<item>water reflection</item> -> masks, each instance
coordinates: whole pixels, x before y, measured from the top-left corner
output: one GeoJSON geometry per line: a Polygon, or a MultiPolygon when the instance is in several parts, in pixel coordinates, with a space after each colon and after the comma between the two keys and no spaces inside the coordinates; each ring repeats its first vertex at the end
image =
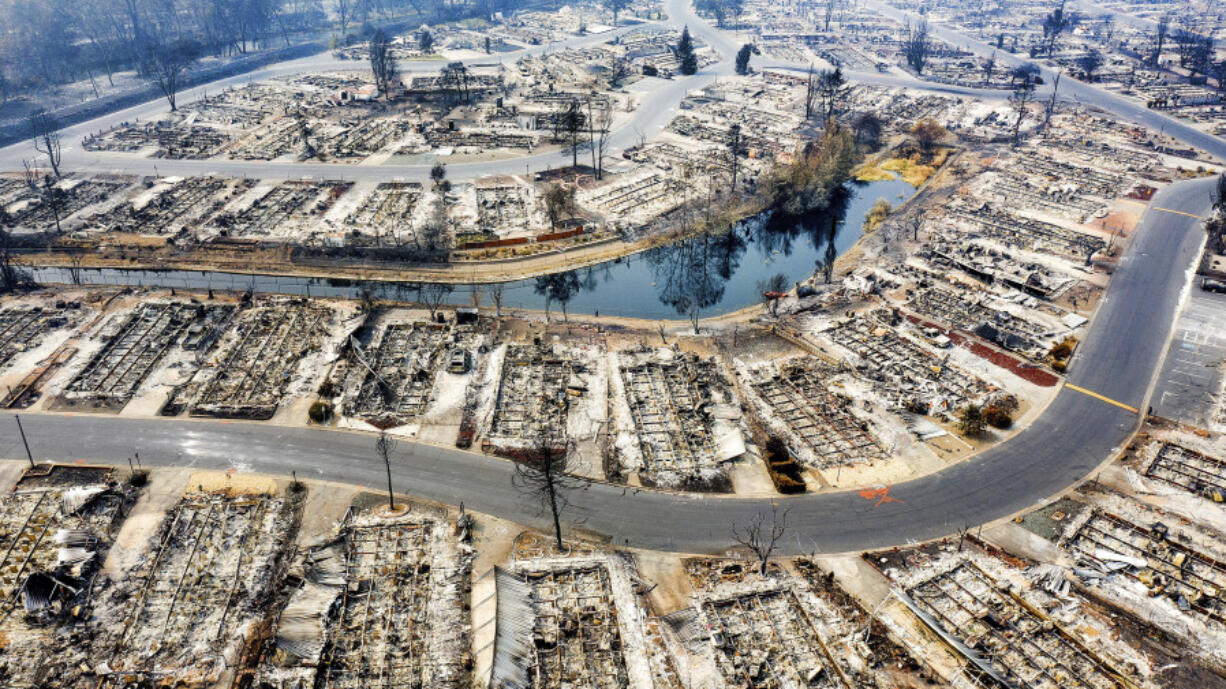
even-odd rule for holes
{"type": "MultiPolygon", "coordinates": [[[[813,257],[812,272],[824,271],[827,281],[839,252],[838,238],[854,194],[849,191],[835,197],[830,206],[798,217],[782,213],[767,213],[741,221],[724,233],[703,235],[675,244],[651,249],[638,258],[646,268],[658,302],[695,323],[725,299],[728,284],[740,273],[742,261],[750,249],[766,263],[774,263],[774,257],[792,257],[796,252],[813,257]]],[[[532,293],[544,300],[545,311],[556,305],[566,314],[568,305],[578,297],[601,290],[615,278],[613,263],[535,278],[532,293]]],[[[796,281],[809,275],[792,273],[788,277],[796,281]]],[[[756,271],[749,271],[751,277],[760,277],[756,271]]],[[[619,288],[630,288],[627,280],[619,288]]]]}
{"type": "MultiPolygon", "coordinates": [[[[897,200],[915,191],[903,181],[885,181],[850,186],[829,208],[798,217],[775,214],[747,219],[725,234],[701,236],[675,245],[657,248],[640,255],[539,278],[506,283],[503,293],[503,309],[558,309],[566,313],[588,313],[641,318],[706,317],[760,303],[760,280],[780,272],[793,282],[817,274],[827,278],[836,258],[850,248],[861,235],[863,219],[878,198],[897,200]]],[[[82,269],[80,276],[86,284],[154,286],[199,290],[213,289],[356,298],[367,292],[377,298],[419,302],[421,286],[413,284],[213,272],[99,269],[82,269]]],[[[38,268],[30,270],[38,282],[67,283],[72,281],[66,268],[38,268]]],[[[447,299],[458,306],[473,303],[472,289],[461,285],[447,299]]]]}

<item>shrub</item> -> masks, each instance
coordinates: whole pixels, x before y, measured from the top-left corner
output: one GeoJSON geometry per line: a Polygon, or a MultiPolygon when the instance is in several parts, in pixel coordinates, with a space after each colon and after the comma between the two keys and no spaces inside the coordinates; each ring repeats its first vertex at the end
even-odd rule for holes
{"type": "Polygon", "coordinates": [[[1010,413],[1000,406],[990,405],[983,408],[982,412],[983,420],[989,425],[995,428],[1002,429],[1007,429],[1011,427],[1012,423],[1012,418],[1010,413]]]}
{"type": "Polygon", "coordinates": [[[330,420],[332,416],[332,408],[329,403],[322,401],[317,401],[309,407],[308,415],[312,422],[322,424],[330,420]]]}
{"type": "Polygon", "coordinates": [[[969,437],[978,437],[983,433],[985,426],[985,420],[981,409],[978,405],[970,404],[960,410],[958,414],[959,422],[959,429],[962,434],[969,437]]]}

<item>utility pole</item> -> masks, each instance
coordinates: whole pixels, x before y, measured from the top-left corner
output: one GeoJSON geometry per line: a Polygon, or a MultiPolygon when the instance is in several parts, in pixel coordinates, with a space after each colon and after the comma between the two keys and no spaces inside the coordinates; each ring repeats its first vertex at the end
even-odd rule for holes
{"type": "Polygon", "coordinates": [[[31,468],[35,468],[35,464],[22,426],[20,420],[19,415],[14,414],[17,424],[23,443],[31,468]]]}

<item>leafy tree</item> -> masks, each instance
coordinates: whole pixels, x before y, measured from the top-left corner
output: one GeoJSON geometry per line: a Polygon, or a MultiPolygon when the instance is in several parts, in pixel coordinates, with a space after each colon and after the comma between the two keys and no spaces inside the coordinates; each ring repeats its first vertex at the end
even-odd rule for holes
{"type": "Polygon", "coordinates": [[[534,292],[546,298],[546,316],[548,321],[548,311],[550,303],[557,302],[562,306],[564,321],[568,321],[567,304],[580,290],[582,286],[576,272],[572,270],[539,277],[535,280],[534,292]]]}
{"type": "Polygon", "coordinates": [[[817,80],[817,92],[822,104],[824,119],[828,121],[834,118],[843,101],[847,98],[851,90],[840,67],[836,66],[833,70],[822,70],[817,80]]]}
{"type": "Polygon", "coordinates": [[[436,188],[441,188],[444,182],[446,182],[446,168],[444,164],[437,161],[431,169],[430,177],[436,188]]]}
{"type": "Polygon", "coordinates": [[[949,132],[938,122],[934,119],[930,118],[926,118],[916,122],[911,128],[910,133],[920,145],[923,151],[930,154],[937,143],[945,139],[949,132]]]}
{"type": "Polygon", "coordinates": [[[1101,53],[1095,49],[1091,49],[1077,59],[1077,65],[1082,71],[1086,80],[1090,82],[1096,81],[1095,74],[1103,65],[1104,59],[1101,53]]]}
{"type": "Polygon", "coordinates": [[[728,163],[731,176],[731,186],[734,192],[737,187],[738,175],[740,170],[742,157],[747,154],[747,145],[739,123],[733,123],[729,128],[726,140],[728,163]]]}
{"type": "Polygon", "coordinates": [[[873,111],[866,111],[857,114],[852,120],[851,128],[854,133],[855,142],[870,149],[875,149],[880,146],[884,130],[884,125],[880,118],[873,111]]]}
{"type": "Polygon", "coordinates": [[[421,53],[426,54],[432,54],[434,43],[434,37],[428,29],[423,27],[420,32],[418,38],[418,46],[421,53]]]}
{"type": "Polygon", "coordinates": [[[1073,22],[1071,17],[1067,15],[1064,8],[1065,0],[1060,0],[1059,6],[1044,18],[1042,25],[1043,37],[1046,44],[1046,51],[1049,56],[1054,53],[1055,45],[1059,35],[1071,27],[1073,22]]]}
{"type": "Polygon", "coordinates": [[[563,217],[569,217],[576,211],[575,192],[574,187],[558,184],[551,184],[546,187],[542,197],[551,228],[555,228],[563,217]]]}
{"type": "Polygon", "coordinates": [[[771,172],[763,182],[763,192],[771,205],[790,215],[800,215],[808,211],[828,207],[835,191],[848,180],[856,159],[855,142],[850,132],[836,123],[832,123],[823,129],[821,136],[815,141],[808,144],[799,152],[792,164],[778,167],[771,172]]]}
{"type": "Polygon", "coordinates": [[[735,72],[740,75],[745,75],[749,74],[750,70],[749,64],[751,56],[753,52],[753,46],[750,44],[743,44],[736,55],[735,62],[735,72]]]}
{"type": "Polygon", "coordinates": [[[679,71],[684,75],[692,75],[696,73],[698,69],[698,62],[693,43],[688,27],[684,27],[682,33],[676,48],[676,55],[679,62],[679,71]]]}

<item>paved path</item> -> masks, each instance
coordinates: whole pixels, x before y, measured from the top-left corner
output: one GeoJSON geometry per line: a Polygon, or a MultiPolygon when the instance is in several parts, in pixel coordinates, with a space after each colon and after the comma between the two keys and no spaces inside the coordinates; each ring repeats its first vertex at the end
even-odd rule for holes
{"type": "MultiPolygon", "coordinates": [[[[1127,441],[1139,417],[1118,405],[1143,409],[1204,236],[1198,220],[1188,215],[1152,209],[1146,213],[1072,365],[1068,381],[1091,394],[1066,387],[1032,425],[1007,442],[932,475],[874,490],[796,496],[780,500],[788,507],[791,530],[783,549],[790,553],[855,551],[939,537],[1032,507],[1083,479],[1127,441]]],[[[227,468],[314,477],[379,487],[384,469],[373,453],[373,436],[361,433],[278,427],[267,424],[207,420],[136,420],[106,416],[31,414],[22,417],[37,460],[122,463],[136,449],[146,463],[219,469],[227,468]]],[[[601,483],[573,494],[574,507],[565,514],[565,520],[638,547],[685,552],[716,552],[729,546],[731,524],[747,522],[766,507],[761,500],[629,490],[601,483]]],[[[546,519],[512,487],[508,462],[476,454],[404,442],[395,456],[394,475],[399,490],[537,526],[547,527],[546,519]]],[[[1195,215],[1207,212],[1213,178],[1175,184],[1157,194],[1151,206],[1195,215]]],[[[14,420],[0,416],[0,457],[24,457],[14,420]]]]}

